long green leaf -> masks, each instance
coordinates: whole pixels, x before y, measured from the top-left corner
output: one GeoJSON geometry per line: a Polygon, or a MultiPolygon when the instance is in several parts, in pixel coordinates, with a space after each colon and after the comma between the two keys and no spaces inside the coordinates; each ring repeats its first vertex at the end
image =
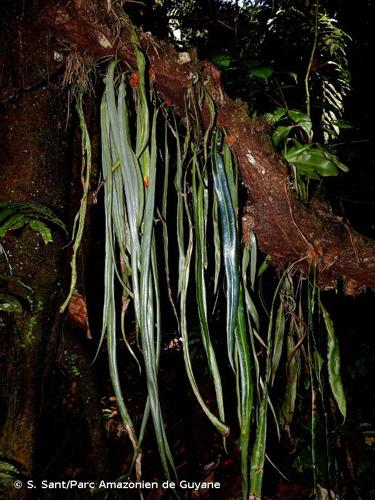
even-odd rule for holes
{"type": "Polygon", "coordinates": [[[228,185],[223,158],[220,152],[221,142],[221,134],[216,133],[214,141],[214,166],[213,170],[215,191],[217,196],[220,214],[222,233],[222,241],[223,257],[226,275],[227,293],[227,344],[229,361],[234,370],[233,352],[234,346],[234,333],[237,317],[238,300],[239,290],[236,224],[236,218],[228,185]]]}
{"type": "Polygon", "coordinates": [[[224,422],[225,418],[223,396],[221,378],[214,349],[211,340],[209,330],[207,315],[207,308],[206,289],[204,272],[206,256],[205,220],[204,193],[205,189],[199,168],[198,160],[195,152],[193,159],[192,188],[193,215],[194,217],[196,248],[195,253],[195,268],[196,294],[202,339],[208,362],[210,372],[213,378],[220,419],[224,422]]]}
{"type": "Polygon", "coordinates": [[[295,350],[296,346],[293,339],[292,332],[291,330],[286,340],[287,348],[287,376],[284,399],[282,405],[282,422],[284,427],[289,433],[290,424],[292,423],[295,410],[296,399],[300,368],[300,352],[295,350]]]}
{"type": "Polygon", "coordinates": [[[253,400],[253,387],[252,372],[251,351],[247,326],[247,321],[245,311],[243,290],[240,285],[239,301],[236,330],[236,344],[238,355],[238,362],[240,386],[240,438],[241,460],[242,486],[242,490],[243,500],[247,500],[249,491],[249,446],[253,400]]]}
{"type": "Polygon", "coordinates": [[[156,139],[156,127],[157,111],[155,111],[153,116],[151,140],[151,149],[149,167],[149,183],[146,194],[145,208],[143,226],[143,234],[141,244],[140,287],[140,294],[142,301],[140,305],[140,323],[143,353],[145,362],[145,367],[148,391],[150,401],[151,413],[154,425],[156,438],[164,471],[167,477],[170,477],[170,466],[175,473],[174,465],[164,427],[158,392],[157,371],[157,355],[155,350],[154,329],[154,310],[153,303],[154,299],[151,270],[151,252],[153,232],[155,205],[156,171],[156,156],[157,152],[156,139]]]}
{"type": "MultiPolygon", "coordinates": [[[[243,284],[239,284],[238,297],[238,304],[236,314],[236,326],[234,332],[236,360],[235,365],[235,369],[237,392],[237,400],[240,428],[241,467],[242,477],[242,491],[243,499],[247,500],[249,491],[249,447],[251,420],[253,401],[253,388],[252,369],[251,348],[248,328],[252,328],[251,324],[247,325],[248,316],[245,310],[244,288],[246,285],[246,278],[243,284]]],[[[237,237],[238,225],[237,221],[238,217],[238,189],[237,170],[230,150],[227,144],[224,144],[223,159],[225,172],[225,176],[221,182],[227,182],[229,197],[228,201],[229,205],[229,210],[232,208],[235,220],[234,227],[234,231],[231,235],[232,239],[230,243],[234,245],[232,251],[227,257],[227,265],[229,264],[233,273],[234,283],[240,283],[241,279],[238,255],[239,250],[238,245],[239,238],[237,237]]],[[[222,218],[222,234],[224,239],[224,230],[227,220],[222,218]]],[[[245,261],[245,271],[241,272],[245,278],[247,265],[245,261]]],[[[246,262],[246,255],[250,255],[245,250],[244,255],[246,262]]],[[[223,241],[223,251],[225,251],[225,244],[223,241]]],[[[222,213],[227,211],[228,209],[224,209],[222,213]]]]}
{"type": "Polygon", "coordinates": [[[346,400],[341,377],[339,344],[335,332],[332,320],[328,312],[320,301],[320,307],[324,320],[328,336],[327,341],[328,375],[331,389],[339,409],[344,419],[346,418],[346,400]]]}
{"type": "Polygon", "coordinates": [[[187,193],[186,184],[186,177],[185,175],[184,190],[184,206],[188,224],[188,243],[186,251],[183,248],[184,266],[181,282],[180,305],[180,317],[183,352],[186,371],[193,391],[202,409],[206,415],[219,432],[225,437],[229,435],[229,428],[215,416],[207,406],[202,397],[195,379],[190,357],[188,331],[186,309],[191,260],[193,249],[193,225],[191,219],[186,193],[187,193]]]}
{"type": "Polygon", "coordinates": [[[213,230],[214,252],[215,263],[214,284],[214,294],[216,294],[218,287],[221,268],[221,243],[219,225],[218,205],[217,196],[214,191],[213,198],[212,216],[213,230]]]}
{"type": "MultiPolygon", "coordinates": [[[[116,321],[114,271],[115,264],[114,253],[112,214],[113,192],[112,162],[109,147],[109,136],[110,132],[109,121],[107,114],[107,108],[105,99],[103,99],[101,110],[102,152],[102,163],[103,175],[106,180],[104,187],[105,231],[105,256],[103,321],[102,330],[101,343],[106,335],[107,339],[108,354],[110,375],[121,416],[134,449],[137,449],[137,440],[134,426],[128,412],[123,396],[118,373],[117,360],[117,350],[116,321]]],[[[140,475],[140,469],[137,474],[140,475]]]]}
{"type": "Polygon", "coordinates": [[[271,384],[273,384],[275,379],[276,372],[278,368],[281,358],[284,340],[285,325],[284,308],[283,304],[281,301],[278,310],[276,319],[274,340],[273,345],[274,345],[273,350],[272,363],[271,384]]]}

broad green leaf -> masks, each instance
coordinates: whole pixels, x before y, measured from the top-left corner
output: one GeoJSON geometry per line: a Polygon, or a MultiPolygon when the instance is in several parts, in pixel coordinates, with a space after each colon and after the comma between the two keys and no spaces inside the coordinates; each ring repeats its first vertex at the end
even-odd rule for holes
{"type": "Polygon", "coordinates": [[[265,118],[272,124],[274,124],[276,123],[283,117],[287,114],[287,109],[285,108],[277,108],[273,113],[269,113],[265,114],[265,118]]]}
{"type": "Polygon", "coordinates": [[[274,69],[268,66],[255,66],[253,67],[248,69],[248,73],[253,76],[266,80],[274,73],[274,69]]]}
{"type": "Polygon", "coordinates": [[[296,156],[296,157],[306,151],[312,148],[312,144],[305,144],[303,145],[296,140],[296,139],[292,138],[292,142],[295,146],[290,147],[286,153],[285,152],[284,156],[287,161],[291,161],[290,158],[296,156]]]}
{"type": "Polygon", "coordinates": [[[321,177],[311,168],[298,165],[298,169],[297,173],[300,180],[301,178],[301,176],[305,176],[311,179],[316,180],[320,180],[321,177]]]}
{"type": "Polygon", "coordinates": [[[312,129],[312,125],[310,117],[303,113],[297,110],[288,110],[288,114],[289,118],[297,124],[308,134],[310,133],[312,129]]]}
{"type": "Polygon", "coordinates": [[[309,174],[309,172],[313,173],[314,171],[321,176],[333,176],[338,175],[338,170],[335,164],[325,151],[317,148],[303,146],[301,147],[293,147],[284,154],[285,159],[290,163],[293,163],[296,167],[304,170],[303,173],[309,174]]]}
{"type": "Polygon", "coordinates": [[[220,53],[213,56],[212,61],[218,68],[222,69],[226,69],[230,66],[233,59],[229,54],[221,53],[220,53]]]}
{"type": "Polygon", "coordinates": [[[39,233],[43,240],[46,245],[50,242],[52,242],[53,241],[51,231],[46,225],[46,224],[41,221],[37,219],[31,219],[28,224],[31,229],[39,233]]]}
{"type": "Polygon", "coordinates": [[[12,295],[3,293],[0,293],[0,311],[11,313],[18,312],[16,313],[22,312],[22,306],[18,299],[12,295]]]}
{"type": "Polygon", "coordinates": [[[282,142],[286,140],[290,132],[293,128],[293,126],[285,126],[279,125],[275,130],[272,135],[272,141],[275,147],[276,146],[277,146],[282,142]]]}
{"type": "Polygon", "coordinates": [[[314,169],[318,174],[324,177],[329,176],[334,176],[338,175],[338,171],[336,165],[330,160],[319,153],[313,150],[303,154],[295,163],[297,167],[309,168],[310,167],[314,169]]]}

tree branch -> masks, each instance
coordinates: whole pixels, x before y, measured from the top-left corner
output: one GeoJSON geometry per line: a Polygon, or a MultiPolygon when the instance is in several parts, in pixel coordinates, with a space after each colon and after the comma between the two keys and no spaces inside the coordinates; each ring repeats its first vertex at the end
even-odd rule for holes
{"type": "MultiPolygon", "coordinates": [[[[306,257],[299,266],[305,272],[312,260],[318,265],[320,285],[325,288],[335,287],[339,278],[343,280],[346,293],[354,294],[366,287],[375,288],[375,243],[356,232],[338,218],[332,216],[324,206],[315,211],[301,203],[290,189],[285,161],[273,149],[265,123],[261,120],[250,119],[246,105],[238,100],[232,100],[222,92],[218,70],[210,63],[197,61],[194,51],[179,53],[170,44],[156,40],[150,34],[138,32],[142,47],[150,63],[150,71],[159,95],[173,104],[183,117],[185,92],[191,81],[193,75],[199,73],[205,86],[214,99],[217,110],[217,125],[226,129],[239,162],[241,176],[249,194],[249,208],[244,217],[244,226],[255,230],[261,250],[270,254],[275,267],[282,268],[294,261],[306,257]]],[[[44,12],[43,22],[47,22],[54,35],[75,48],[98,58],[116,57],[135,67],[135,56],[129,40],[129,26],[114,9],[108,8],[108,2],[87,0],[72,0],[44,12]]],[[[208,112],[202,119],[209,120],[208,112]]]]}

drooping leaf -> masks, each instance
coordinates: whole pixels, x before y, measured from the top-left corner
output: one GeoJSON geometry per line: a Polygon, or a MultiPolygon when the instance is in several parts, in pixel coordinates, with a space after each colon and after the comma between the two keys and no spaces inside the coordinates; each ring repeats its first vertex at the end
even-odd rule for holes
{"type": "Polygon", "coordinates": [[[236,225],[236,218],[228,185],[223,158],[220,152],[221,142],[221,138],[220,134],[216,134],[215,141],[214,164],[214,184],[219,207],[222,231],[222,244],[227,287],[227,344],[229,361],[234,370],[233,350],[234,352],[234,332],[237,315],[239,287],[238,270],[237,244],[236,225]]]}
{"type": "Polygon", "coordinates": [[[4,237],[8,230],[9,231],[10,231],[18,229],[24,226],[27,222],[27,218],[24,214],[20,213],[16,213],[13,215],[11,215],[9,219],[4,222],[2,226],[0,228],[0,237],[4,237]]]}
{"type": "Polygon", "coordinates": [[[272,366],[271,383],[273,384],[275,377],[281,358],[284,340],[285,325],[284,308],[282,302],[281,302],[278,309],[275,326],[274,343],[273,353],[272,360],[272,366]]]}
{"type": "Polygon", "coordinates": [[[79,119],[81,134],[81,154],[82,166],[83,190],[79,209],[75,218],[73,230],[73,250],[71,260],[71,280],[68,294],[64,302],[60,308],[61,313],[65,311],[72,297],[76,287],[77,277],[77,257],[81,244],[83,236],[87,209],[89,188],[91,173],[91,142],[89,133],[85,119],[83,108],[83,96],[81,92],[77,100],[76,108],[79,119]]]}
{"type": "Polygon", "coordinates": [[[192,188],[193,215],[194,219],[196,245],[195,250],[195,266],[196,294],[203,345],[206,353],[210,373],[213,379],[220,419],[224,422],[225,418],[222,385],[222,383],[214,349],[211,340],[209,329],[207,313],[207,297],[204,270],[205,266],[206,252],[206,246],[204,212],[204,191],[206,190],[199,167],[199,163],[195,152],[193,159],[192,188]]]}
{"type": "Polygon", "coordinates": [[[326,157],[327,158],[334,163],[336,167],[340,169],[344,172],[346,173],[349,172],[349,168],[343,163],[334,155],[330,153],[327,151],[324,152],[324,153],[326,157]]]}
{"type": "Polygon", "coordinates": [[[339,409],[344,419],[346,418],[346,398],[344,392],[341,376],[340,356],[339,345],[335,332],[332,320],[328,312],[320,301],[320,306],[324,321],[327,333],[327,348],[328,370],[329,381],[331,389],[339,409]]]}
{"type": "Polygon", "coordinates": [[[259,267],[259,269],[257,275],[259,277],[267,270],[269,266],[269,262],[271,261],[271,257],[270,255],[266,255],[265,259],[259,267]]]}
{"type": "Polygon", "coordinates": [[[42,204],[32,201],[22,201],[12,202],[0,202],[0,222],[7,219],[12,215],[19,213],[23,214],[27,218],[32,218],[45,221],[50,223],[60,228],[66,233],[66,229],[65,225],[56,215],[53,210],[42,204]]]}
{"type": "Polygon", "coordinates": [[[212,218],[213,226],[214,252],[215,258],[215,263],[214,286],[214,293],[216,294],[218,287],[219,279],[221,268],[221,243],[219,227],[219,220],[217,195],[214,191],[213,198],[212,218]]]}
{"type": "Polygon", "coordinates": [[[183,188],[184,200],[184,207],[188,225],[188,244],[185,252],[185,245],[183,245],[183,257],[184,267],[181,279],[180,308],[180,316],[181,332],[183,348],[184,361],[187,374],[193,391],[202,409],[206,415],[219,432],[225,437],[229,435],[229,428],[218,418],[211,412],[201,395],[193,372],[189,348],[187,318],[186,308],[187,306],[187,296],[189,280],[191,262],[194,243],[193,234],[193,227],[186,195],[187,191],[186,182],[186,173],[183,188]]]}
{"type": "Polygon", "coordinates": [[[239,388],[238,401],[240,421],[240,439],[241,459],[242,481],[242,489],[243,499],[247,500],[249,489],[249,447],[251,420],[253,401],[253,385],[252,370],[251,351],[246,319],[244,299],[242,287],[240,286],[239,300],[236,329],[236,350],[238,357],[238,386],[239,388]]]}
{"type": "Polygon", "coordinates": [[[0,223],[12,215],[16,213],[16,209],[11,205],[13,205],[12,203],[6,204],[5,203],[1,203],[0,206],[1,211],[0,212],[0,223]]]}
{"type": "Polygon", "coordinates": [[[282,421],[284,426],[288,429],[293,420],[297,393],[297,388],[299,379],[300,365],[300,352],[295,350],[296,347],[291,332],[287,338],[287,375],[284,399],[282,405],[282,421]]]}
{"type": "Polygon", "coordinates": [[[35,219],[31,219],[28,224],[31,229],[39,233],[41,236],[43,240],[46,245],[51,242],[53,241],[51,231],[45,223],[39,220],[35,219]]]}

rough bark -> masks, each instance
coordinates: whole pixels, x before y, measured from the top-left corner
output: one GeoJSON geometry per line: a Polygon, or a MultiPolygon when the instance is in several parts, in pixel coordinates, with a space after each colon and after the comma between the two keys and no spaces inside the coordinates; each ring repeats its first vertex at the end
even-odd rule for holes
{"type": "MultiPolygon", "coordinates": [[[[69,99],[62,89],[61,77],[57,82],[61,64],[52,57],[57,48],[46,25],[34,24],[29,19],[38,5],[24,7],[22,1],[9,7],[9,18],[1,37],[4,49],[0,56],[0,64],[3,70],[0,98],[0,133],[2,146],[0,152],[0,202],[17,201],[34,201],[50,207],[64,222],[73,218],[80,196],[81,155],[80,134],[76,134],[77,144],[75,148],[72,120],[68,128],[69,99]]],[[[67,253],[63,251],[67,236],[51,227],[54,242],[46,246],[39,235],[29,229],[8,233],[2,241],[14,273],[28,288],[11,281],[7,291],[23,297],[24,312],[9,315],[2,313],[0,324],[0,462],[16,464],[18,469],[27,478],[37,479],[46,457],[41,456],[43,438],[52,439],[48,423],[59,420],[54,414],[56,402],[64,397],[52,374],[61,361],[58,356],[61,343],[62,317],[58,312],[65,294],[64,279],[68,276],[66,263],[67,253]]],[[[76,383],[88,429],[98,478],[105,477],[108,468],[105,429],[102,421],[96,381],[90,364],[94,354],[73,336],[77,334],[68,329],[65,333],[64,360],[71,381],[76,383]],[[87,381],[81,385],[81,375],[87,381]]],[[[12,476],[3,475],[0,479],[0,498],[29,498],[30,491],[14,489],[12,476]]],[[[52,451],[60,446],[58,439],[51,444],[52,451]]],[[[39,6],[47,4],[46,0],[41,0],[39,6]]]]}
{"type": "MultiPolygon", "coordinates": [[[[335,287],[338,279],[342,279],[346,293],[354,294],[365,287],[375,288],[375,243],[362,236],[331,214],[329,208],[323,204],[316,210],[301,203],[289,186],[286,164],[273,148],[263,122],[250,119],[244,102],[231,99],[221,91],[219,71],[209,63],[197,61],[194,52],[178,53],[171,45],[154,39],[150,34],[139,32],[140,42],[150,64],[150,75],[160,96],[175,106],[176,110],[183,115],[185,91],[191,83],[193,75],[200,74],[203,82],[214,99],[217,110],[217,125],[226,128],[239,162],[241,176],[249,195],[249,209],[245,216],[244,225],[255,230],[260,248],[271,255],[273,264],[280,268],[304,258],[297,266],[306,271],[312,260],[318,265],[320,285],[326,288],[335,287]]],[[[71,48],[96,58],[116,57],[135,67],[135,59],[129,37],[129,25],[111,7],[111,2],[75,0],[65,2],[44,12],[41,22],[47,22],[55,36],[70,44],[71,48]]],[[[208,113],[201,118],[208,121],[208,113]]]]}
{"type": "MultiPolygon", "coordinates": [[[[64,261],[61,249],[65,242],[65,235],[51,227],[54,241],[46,246],[39,235],[29,229],[24,229],[14,234],[9,232],[2,241],[14,273],[29,289],[10,281],[9,292],[23,296],[24,311],[10,316],[3,313],[0,336],[2,361],[0,368],[1,419],[0,424],[0,460],[13,460],[21,471],[29,477],[35,472],[36,454],[36,444],[40,435],[40,417],[45,410],[44,399],[45,391],[56,356],[61,328],[61,318],[57,311],[62,299],[62,278],[64,261]]],[[[66,219],[69,182],[69,150],[66,131],[67,101],[60,84],[49,80],[49,69],[53,69],[54,63],[50,43],[50,35],[47,30],[36,30],[16,22],[12,26],[11,19],[1,35],[4,49],[1,55],[1,65],[4,71],[2,82],[8,96],[13,99],[1,109],[0,133],[2,138],[0,181],[0,201],[32,201],[42,203],[53,209],[59,217],[66,219]],[[31,82],[32,91],[15,92],[19,88],[28,88],[31,82]]],[[[12,478],[8,482],[3,475],[0,496],[21,499],[27,496],[27,491],[14,489],[12,478]]],[[[22,10],[22,5],[13,5],[16,19],[22,10]]]]}
{"type": "MultiPolygon", "coordinates": [[[[54,231],[54,242],[46,246],[35,232],[24,229],[21,234],[7,236],[4,244],[15,275],[19,276],[29,288],[26,293],[30,302],[25,301],[24,312],[15,314],[8,332],[7,358],[7,372],[2,374],[6,379],[4,396],[7,410],[0,433],[0,455],[15,460],[22,465],[27,473],[31,473],[33,469],[36,436],[38,432],[38,416],[42,410],[44,384],[52,365],[53,353],[57,348],[60,328],[57,309],[61,299],[62,254],[63,237],[54,231]]],[[[58,98],[59,87],[51,85],[46,89],[23,96],[2,116],[8,127],[4,145],[6,157],[2,163],[1,201],[36,200],[49,206],[61,213],[65,203],[66,170],[65,142],[59,132],[65,106],[62,97],[58,98]]],[[[24,295],[26,290],[13,290],[24,295]]],[[[18,499],[23,496],[16,492],[18,499]]],[[[2,336],[3,349],[5,340],[2,336]]]]}

